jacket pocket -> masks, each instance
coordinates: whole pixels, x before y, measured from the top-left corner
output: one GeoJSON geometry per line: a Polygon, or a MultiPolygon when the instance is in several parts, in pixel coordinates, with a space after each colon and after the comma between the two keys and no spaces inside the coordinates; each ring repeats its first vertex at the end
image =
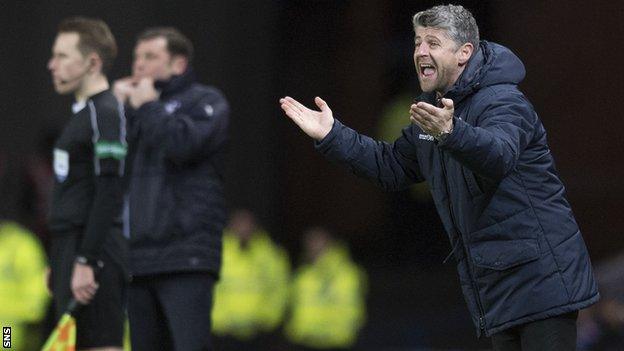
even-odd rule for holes
{"type": "Polygon", "coordinates": [[[473,264],[476,266],[492,270],[501,271],[532,261],[536,260],[540,257],[539,236],[541,230],[531,208],[527,208],[495,224],[472,233],[470,240],[470,247],[473,264]]]}
{"type": "Polygon", "coordinates": [[[471,195],[474,197],[478,196],[483,194],[483,188],[478,182],[473,172],[468,169],[464,167],[461,167],[464,178],[468,189],[471,195]]]}
{"type": "Polygon", "coordinates": [[[520,239],[518,240],[481,242],[473,246],[471,250],[474,265],[480,267],[493,270],[500,271],[508,269],[536,260],[540,257],[539,248],[535,239],[520,239]]]}
{"type": "Polygon", "coordinates": [[[162,178],[153,177],[151,178],[143,178],[131,185],[134,188],[130,194],[130,237],[133,242],[147,241],[154,242],[159,242],[168,240],[171,224],[171,216],[172,212],[175,208],[173,201],[173,190],[165,183],[162,178]]]}

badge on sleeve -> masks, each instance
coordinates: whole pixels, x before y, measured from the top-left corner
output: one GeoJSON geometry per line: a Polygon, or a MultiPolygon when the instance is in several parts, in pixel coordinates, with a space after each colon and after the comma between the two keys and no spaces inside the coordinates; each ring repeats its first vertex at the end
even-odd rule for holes
{"type": "Polygon", "coordinates": [[[55,148],[53,152],[53,164],[54,172],[56,177],[59,182],[63,182],[67,178],[69,171],[69,153],[66,151],[61,149],[55,148]]]}
{"type": "Polygon", "coordinates": [[[210,104],[206,104],[204,107],[204,110],[207,116],[209,117],[213,116],[214,112],[214,108],[210,104]]]}

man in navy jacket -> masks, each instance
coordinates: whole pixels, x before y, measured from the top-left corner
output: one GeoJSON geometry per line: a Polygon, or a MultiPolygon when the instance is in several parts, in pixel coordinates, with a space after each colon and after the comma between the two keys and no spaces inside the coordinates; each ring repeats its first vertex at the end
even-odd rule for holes
{"type": "Polygon", "coordinates": [[[117,97],[126,103],[130,167],[129,190],[129,208],[130,268],[133,276],[128,295],[128,308],[133,350],[210,350],[210,322],[213,286],[220,268],[221,258],[221,237],[226,218],[222,176],[230,106],[218,89],[196,83],[190,67],[193,46],[188,39],[174,28],[151,28],[139,35],[134,54],[133,76],[116,82],[114,90],[117,97]]]}
{"type": "Polygon", "coordinates": [[[440,216],[452,245],[463,292],[478,335],[492,336],[495,350],[537,349],[568,350],[575,348],[577,311],[596,302],[599,298],[587,250],[573,215],[547,143],[545,130],[532,106],[517,86],[525,75],[523,63],[508,49],[494,43],[479,40],[478,28],[471,13],[460,6],[435,6],[416,14],[413,19],[415,34],[414,62],[423,94],[409,109],[411,124],[393,144],[382,143],[361,135],[334,119],[331,110],[318,96],[314,101],[321,111],[310,110],[289,96],[280,100],[281,108],[303,131],[316,140],[316,149],[329,159],[347,166],[356,174],[372,180],[387,190],[399,190],[415,182],[427,181],[440,216]]]}

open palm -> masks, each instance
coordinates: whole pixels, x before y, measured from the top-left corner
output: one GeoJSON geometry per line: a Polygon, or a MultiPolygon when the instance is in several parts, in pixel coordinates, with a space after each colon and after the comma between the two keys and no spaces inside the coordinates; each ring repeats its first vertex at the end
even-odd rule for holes
{"type": "Polygon", "coordinates": [[[288,96],[281,99],[280,100],[281,107],[287,116],[292,120],[309,136],[318,141],[322,140],[331,130],[334,120],[332,112],[325,101],[318,97],[315,98],[315,103],[321,111],[311,110],[296,100],[288,96]]]}

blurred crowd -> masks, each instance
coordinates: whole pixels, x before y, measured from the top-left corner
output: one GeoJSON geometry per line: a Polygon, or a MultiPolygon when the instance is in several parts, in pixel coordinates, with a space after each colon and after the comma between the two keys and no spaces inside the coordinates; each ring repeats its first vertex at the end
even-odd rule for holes
{"type": "MultiPolygon", "coordinates": [[[[308,350],[351,349],[356,345],[359,332],[366,321],[366,303],[367,281],[365,272],[351,258],[347,244],[339,239],[330,231],[321,227],[310,228],[301,235],[301,257],[292,258],[259,223],[254,213],[246,209],[232,211],[229,224],[223,235],[223,262],[218,283],[215,287],[212,316],[215,345],[218,350],[308,350]]],[[[47,271],[47,235],[44,224],[49,200],[49,164],[45,158],[33,158],[26,168],[1,167],[2,190],[12,194],[21,193],[15,200],[24,205],[20,208],[9,207],[10,201],[5,201],[0,224],[0,320],[3,326],[11,326],[13,348],[17,350],[38,350],[56,323],[50,314],[50,294],[45,284],[47,271]]]]}

